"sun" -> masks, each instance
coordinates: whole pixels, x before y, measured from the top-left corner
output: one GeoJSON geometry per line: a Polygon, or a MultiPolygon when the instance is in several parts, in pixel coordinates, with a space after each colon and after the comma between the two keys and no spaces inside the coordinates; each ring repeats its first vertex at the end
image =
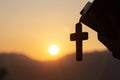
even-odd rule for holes
{"type": "Polygon", "coordinates": [[[49,53],[52,55],[57,55],[59,51],[59,50],[57,45],[51,45],[48,49],[49,53]]]}

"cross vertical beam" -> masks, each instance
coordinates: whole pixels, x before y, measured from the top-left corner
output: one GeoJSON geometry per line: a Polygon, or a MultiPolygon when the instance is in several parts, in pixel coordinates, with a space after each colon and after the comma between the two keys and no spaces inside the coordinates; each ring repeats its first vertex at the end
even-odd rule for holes
{"type": "Polygon", "coordinates": [[[88,33],[86,32],[82,32],[82,24],[81,23],[77,23],[76,26],[75,32],[76,30],[76,32],[71,34],[70,37],[71,42],[72,41],[76,41],[76,61],[82,61],[82,55],[83,57],[82,52],[82,45],[83,47],[82,42],[83,40],[87,40],[88,38],[88,33]]]}

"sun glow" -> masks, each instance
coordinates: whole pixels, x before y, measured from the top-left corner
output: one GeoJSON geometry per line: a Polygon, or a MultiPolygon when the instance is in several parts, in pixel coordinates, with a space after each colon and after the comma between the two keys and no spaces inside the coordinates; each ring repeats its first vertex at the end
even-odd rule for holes
{"type": "Polygon", "coordinates": [[[48,50],[50,51],[48,52],[52,55],[57,55],[59,51],[58,46],[56,45],[51,45],[48,50]]]}

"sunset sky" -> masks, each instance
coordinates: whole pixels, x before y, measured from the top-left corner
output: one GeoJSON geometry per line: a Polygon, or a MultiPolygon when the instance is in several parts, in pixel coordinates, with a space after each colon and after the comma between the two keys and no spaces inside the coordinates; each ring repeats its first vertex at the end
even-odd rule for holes
{"type": "MultiPolygon", "coordinates": [[[[54,58],[56,58],[64,56],[68,54],[76,52],[75,51],[75,42],[71,42],[70,39],[70,34],[75,32],[75,24],[78,22],[81,15],[80,14],[81,9],[82,9],[87,2],[89,0],[0,0],[0,52],[12,52],[21,53],[30,57],[34,59],[41,60],[51,60],[54,58]],[[50,55],[48,51],[48,49],[50,45],[57,45],[59,49],[58,55],[54,56],[50,55]]],[[[83,31],[85,31],[89,32],[89,40],[85,41],[84,42],[83,51],[86,52],[94,51],[98,50],[100,51],[106,49],[104,45],[97,40],[97,33],[91,29],[84,25],[83,31]]]]}

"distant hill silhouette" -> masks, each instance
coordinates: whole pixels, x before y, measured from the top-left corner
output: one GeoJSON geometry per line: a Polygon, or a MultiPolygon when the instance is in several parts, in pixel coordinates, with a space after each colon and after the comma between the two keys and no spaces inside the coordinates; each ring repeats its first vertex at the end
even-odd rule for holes
{"type": "Polygon", "coordinates": [[[75,54],[68,55],[56,61],[41,62],[33,60],[23,55],[16,54],[10,53],[12,54],[0,54],[0,68],[3,67],[7,70],[8,74],[6,75],[6,79],[4,80],[120,80],[120,60],[118,60],[113,57],[112,57],[111,53],[107,51],[99,52],[95,51],[97,52],[89,53],[84,54],[84,57],[82,62],[76,62],[75,55],[75,54]]]}

